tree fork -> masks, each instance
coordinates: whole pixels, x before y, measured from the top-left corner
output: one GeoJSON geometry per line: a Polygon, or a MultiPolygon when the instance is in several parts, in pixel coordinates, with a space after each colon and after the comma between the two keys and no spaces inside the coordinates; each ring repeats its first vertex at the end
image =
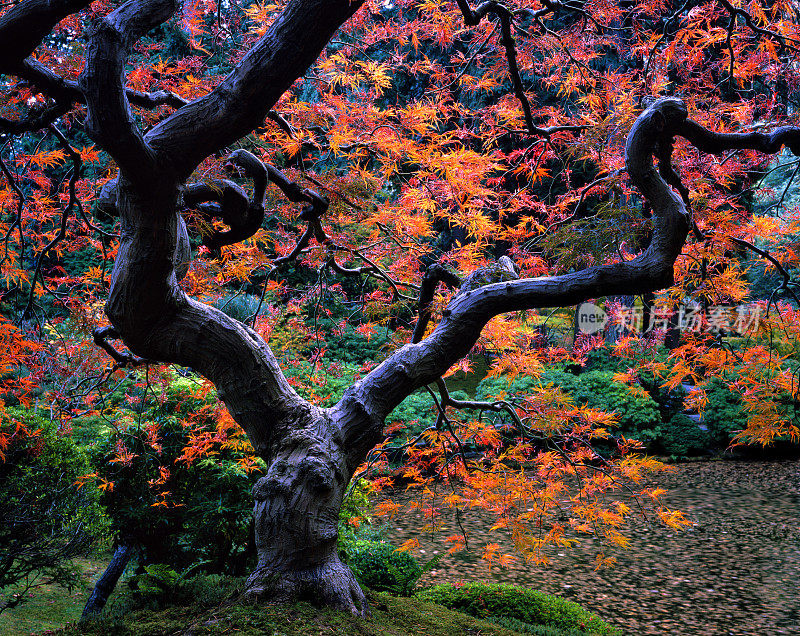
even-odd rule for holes
{"type": "Polygon", "coordinates": [[[288,384],[267,344],[251,329],[208,306],[189,299],[177,284],[175,255],[179,232],[177,208],[178,184],[170,197],[158,192],[145,196],[135,184],[119,179],[118,202],[122,224],[121,243],[113,273],[107,314],[127,345],[139,356],[192,367],[216,384],[219,395],[269,467],[254,489],[258,567],[247,584],[251,598],[283,600],[306,596],[360,615],[369,610],[350,570],[339,560],[336,548],[339,507],[351,475],[380,437],[384,418],[412,391],[438,378],[449,366],[468,353],[488,320],[497,314],[524,308],[576,302],[612,291],[659,288],[672,280],[672,264],[682,248],[688,226],[682,200],[670,190],[652,166],[653,141],[669,131],[685,112],[674,99],[655,105],[639,118],[628,143],[629,172],[654,206],[657,228],[650,248],[638,259],[554,278],[514,280],[486,285],[457,294],[433,334],[421,342],[403,347],[347,391],[341,401],[331,409],[319,409],[299,397],[288,384]]]}

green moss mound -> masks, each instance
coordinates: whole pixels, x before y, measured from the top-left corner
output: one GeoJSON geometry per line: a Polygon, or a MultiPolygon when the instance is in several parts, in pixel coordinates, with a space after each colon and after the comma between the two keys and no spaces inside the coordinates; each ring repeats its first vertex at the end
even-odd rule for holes
{"type": "MultiPolygon", "coordinates": [[[[533,626],[542,626],[555,629],[555,633],[613,634],[614,630],[596,615],[585,610],[576,603],[538,591],[512,585],[500,584],[469,583],[462,585],[445,584],[435,586],[417,593],[418,598],[481,618],[496,618],[511,619],[533,626]]],[[[554,633],[553,631],[532,631],[526,633],[554,633]]]]}
{"type": "MultiPolygon", "coordinates": [[[[171,607],[158,611],[135,611],[116,619],[105,619],[83,626],[72,625],[58,632],[63,635],[132,636],[196,635],[209,634],[236,634],[240,636],[263,636],[267,634],[286,636],[318,636],[322,634],[341,636],[518,636],[525,633],[414,598],[398,598],[382,593],[370,592],[368,596],[372,612],[369,618],[358,618],[346,613],[324,608],[318,608],[304,602],[288,605],[254,605],[233,603],[205,611],[196,606],[171,607]]],[[[562,632],[551,633],[560,636],[562,632]]]]}

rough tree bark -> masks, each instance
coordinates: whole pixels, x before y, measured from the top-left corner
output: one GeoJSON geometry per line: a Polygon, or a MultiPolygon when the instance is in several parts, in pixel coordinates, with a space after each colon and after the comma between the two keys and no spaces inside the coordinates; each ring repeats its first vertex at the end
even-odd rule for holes
{"type": "MultiPolygon", "coordinates": [[[[669,162],[673,137],[681,134],[703,151],[716,152],[743,147],[774,153],[786,142],[797,155],[800,138],[797,129],[781,129],[772,134],[717,135],[688,120],[681,101],[663,98],[639,116],[628,138],[626,153],[629,178],[653,208],[653,237],[647,250],[633,260],[595,267],[562,276],[504,281],[459,292],[449,304],[440,323],[429,337],[401,348],[348,390],[336,406],[322,410],[299,397],[289,385],[267,343],[249,327],[185,295],[178,282],[186,266],[185,227],[178,212],[183,184],[202,160],[259,126],[282,93],[308,68],[337,29],[360,7],[360,0],[290,0],[282,14],[216,90],[182,107],[143,136],[130,113],[123,75],[128,52],[139,37],[168,19],[178,8],[178,0],[130,0],[94,24],[87,46],[86,67],[79,83],[87,108],[87,130],[120,166],[115,199],[121,222],[121,237],[105,311],[120,338],[140,358],[190,366],[215,383],[219,395],[270,468],[254,489],[258,565],[247,584],[252,597],[284,600],[304,596],[362,615],[368,611],[366,600],[350,570],[339,559],[336,548],[338,512],[347,483],[368,452],[380,439],[384,419],[410,392],[437,379],[472,348],[486,322],[500,313],[534,308],[573,305],[592,297],[649,292],[672,284],[674,262],[683,247],[690,224],[685,204],[653,166],[654,155],[660,159],[662,175],[673,175],[669,162]]],[[[0,19],[0,42],[32,21],[34,37],[85,2],[24,0],[0,19]]],[[[14,72],[32,49],[28,40],[9,51],[0,47],[0,72],[14,72]]]]}

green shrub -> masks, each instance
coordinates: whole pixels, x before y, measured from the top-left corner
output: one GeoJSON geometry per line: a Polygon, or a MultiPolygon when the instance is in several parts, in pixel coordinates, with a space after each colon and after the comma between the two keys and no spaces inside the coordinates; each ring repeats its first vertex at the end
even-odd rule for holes
{"type": "Polygon", "coordinates": [[[342,396],[345,390],[351,386],[357,379],[360,367],[353,364],[338,362],[324,361],[315,365],[308,361],[298,358],[285,359],[282,369],[290,384],[305,398],[324,407],[333,406],[342,396]]]}
{"type": "Polygon", "coordinates": [[[678,413],[670,421],[662,425],[660,432],[661,443],[666,454],[678,456],[689,456],[701,453],[712,445],[712,439],[708,432],[701,429],[698,424],[686,415],[678,413]]]}
{"type": "Polygon", "coordinates": [[[0,611],[24,601],[28,594],[14,593],[36,584],[41,577],[48,577],[60,585],[70,588],[79,581],[79,574],[72,564],[72,558],[86,554],[97,541],[107,536],[108,523],[99,501],[101,495],[91,478],[78,485],[80,478],[92,472],[86,454],[71,439],[61,436],[53,423],[30,412],[14,409],[0,413],[0,439],[6,442],[0,455],[0,611]]]}
{"type": "Polygon", "coordinates": [[[347,552],[348,564],[360,583],[376,591],[384,591],[403,596],[409,596],[417,581],[425,571],[416,559],[406,552],[398,552],[392,544],[379,541],[358,540],[351,544],[347,552]]]}
{"type": "Polygon", "coordinates": [[[188,605],[196,604],[204,608],[209,608],[217,606],[226,599],[230,599],[243,593],[247,577],[237,577],[214,574],[198,574],[183,581],[177,586],[176,595],[177,602],[188,605]]]}
{"type": "Polygon", "coordinates": [[[435,566],[440,557],[436,557],[423,566],[416,559],[406,552],[397,552],[394,545],[382,540],[383,530],[372,524],[370,513],[372,506],[372,489],[368,481],[362,479],[350,490],[340,509],[338,547],[340,555],[353,571],[360,583],[365,586],[380,591],[387,591],[400,596],[410,596],[419,578],[435,566]],[[354,525],[349,522],[354,518],[360,519],[359,525],[354,525]]]}
{"type": "MultiPolygon", "coordinates": [[[[488,377],[483,380],[477,385],[475,395],[475,400],[495,400],[503,393],[508,397],[521,397],[531,392],[537,387],[547,383],[547,381],[523,375],[517,375],[510,384],[504,376],[498,376],[488,377]]],[[[550,381],[554,383],[558,383],[554,380],[550,381]]],[[[562,379],[559,374],[558,379],[562,379]]]]}
{"type": "Polygon", "coordinates": [[[202,609],[216,607],[226,600],[232,599],[243,592],[246,578],[214,574],[195,574],[197,567],[192,567],[180,574],[166,564],[151,564],[144,567],[142,573],[132,576],[127,583],[127,588],[117,595],[104,611],[101,621],[112,617],[120,617],[130,612],[143,609],[157,609],[172,606],[196,606],[202,609]]]}
{"type": "Polygon", "coordinates": [[[142,605],[146,605],[151,601],[159,601],[168,596],[173,596],[176,585],[181,576],[167,564],[155,564],[145,565],[142,573],[136,575],[130,579],[129,584],[135,591],[136,595],[142,600],[142,605]]]}
{"type": "Polygon", "coordinates": [[[377,360],[388,340],[385,330],[377,329],[369,338],[357,332],[353,326],[348,324],[344,329],[342,333],[326,335],[325,345],[327,350],[327,354],[330,358],[350,364],[360,365],[369,360],[377,360]]]}
{"type": "Polygon", "coordinates": [[[658,405],[649,394],[643,391],[635,391],[623,384],[613,380],[613,374],[605,371],[589,371],[577,376],[558,368],[551,368],[544,371],[540,379],[518,375],[510,385],[502,378],[487,378],[479,384],[476,393],[476,400],[493,400],[503,392],[510,397],[520,397],[540,387],[554,385],[571,397],[576,405],[584,405],[610,413],[615,413],[618,419],[620,432],[635,437],[645,443],[653,442],[657,435],[657,428],[661,420],[658,405]]]}
{"type": "Polygon", "coordinates": [[[100,415],[85,416],[87,415],[69,421],[72,428],[71,438],[79,445],[85,447],[99,442],[108,437],[111,431],[111,427],[108,420],[100,415]]]}
{"type": "Polygon", "coordinates": [[[614,381],[612,372],[592,371],[580,375],[575,389],[572,393],[576,403],[582,404],[616,414],[622,431],[639,436],[640,441],[646,442],[654,439],[656,426],[661,422],[658,406],[651,396],[644,392],[637,392],[619,382],[614,381]]]}
{"type": "Polygon", "coordinates": [[[743,409],[743,404],[740,396],[730,390],[721,379],[713,378],[706,387],[707,403],[703,415],[703,423],[707,426],[709,434],[714,443],[725,447],[729,444],[735,433],[746,428],[747,424],[747,416],[743,409]]]}
{"type": "Polygon", "coordinates": [[[586,355],[586,361],[584,367],[586,371],[609,371],[614,372],[623,371],[631,366],[631,360],[623,357],[613,355],[611,349],[607,346],[603,346],[590,350],[586,355]]]}
{"type": "MultiPolygon", "coordinates": [[[[411,394],[393,410],[386,420],[386,425],[392,425],[396,423],[402,423],[404,427],[394,432],[394,438],[389,442],[389,446],[401,446],[409,440],[416,438],[422,431],[434,426],[437,420],[437,410],[431,395],[425,391],[411,394]]],[[[400,461],[402,457],[393,457],[391,461],[400,461]]]]}
{"type": "Polygon", "coordinates": [[[346,555],[350,546],[358,540],[376,540],[380,532],[372,523],[371,511],[372,507],[371,495],[373,491],[370,482],[364,479],[359,479],[357,483],[349,488],[340,508],[338,527],[338,536],[339,550],[346,555]],[[355,523],[350,522],[355,519],[355,523]]]}
{"type": "Polygon", "coordinates": [[[238,575],[250,569],[255,559],[255,548],[252,536],[252,488],[260,472],[246,472],[238,462],[252,459],[252,451],[243,439],[231,439],[211,443],[208,456],[188,461],[180,460],[193,435],[209,438],[217,434],[215,410],[208,408],[214,399],[213,394],[203,395],[196,391],[197,383],[192,378],[176,377],[163,389],[161,403],[147,409],[126,426],[120,424],[107,438],[91,447],[92,460],[99,476],[115,485],[103,495],[117,541],[142,549],[145,563],[164,563],[179,571],[203,560],[206,572],[238,575]],[[118,461],[119,453],[126,453],[126,461],[118,461]],[[192,426],[183,426],[190,414],[192,426]],[[157,433],[152,439],[148,429],[157,433]],[[169,491],[168,500],[161,495],[169,491]]]}
{"type": "Polygon", "coordinates": [[[217,605],[223,600],[232,596],[243,589],[245,578],[227,576],[216,574],[195,574],[198,566],[194,566],[179,574],[166,564],[152,564],[144,567],[144,573],[135,576],[128,582],[133,591],[132,596],[137,600],[139,607],[163,607],[169,605],[188,605],[197,604],[203,607],[212,607],[217,605]]]}
{"type": "Polygon", "coordinates": [[[230,317],[243,322],[247,320],[254,314],[260,303],[260,297],[252,294],[229,294],[212,303],[215,307],[230,317]]]}
{"type": "MultiPolygon", "coordinates": [[[[386,424],[390,425],[399,422],[405,425],[403,429],[395,432],[395,439],[390,442],[388,446],[399,446],[405,444],[407,440],[416,438],[423,431],[436,425],[438,411],[433,398],[427,391],[421,391],[410,395],[394,409],[386,419],[386,424]]],[[[469,396],[463,391],[457,390],[450,393],[451,397],[457,400],[470,400],[469,396]]],[[[452,413],[448,415],[452,421],[460,417],[473,417],[475,412],[465,411],[461,413],[452,413]]]]}
{"type": "Polygon", "coordinates": [[[606,634],[613,633],[612,628],[597,616],[585,610],[576,603],[538,591],[505,584],[468,583],[463,585],[444,584],[434,586],[419,592],[415,595],[422,600],[443,605],[448,608],[458,610],[479,618],[498,617],[514,619],[533,625],[542,625],[565,630],[579,630],[593,634],[606,634]]]}
{"type": "Polygon", "coordinates": [[[436,408],[433,399],[430,394],[427,391],[411,394],[402,402],[398,405],[386,419],[387,424],[398,421],[408,424],[407,432],[417,432],[425,429],[435,424],[437,417],[436,408]]]}
{"type": "Polygon", "coordinates": [[[524,622],[513,618],[503,617],[491,617],[485,619],[502,627],[513,630],[522,634],[529,634],[535,636],[586,636],[586,631],[575,629],[564,629],[542,625],[537,625],[524,622]]]}

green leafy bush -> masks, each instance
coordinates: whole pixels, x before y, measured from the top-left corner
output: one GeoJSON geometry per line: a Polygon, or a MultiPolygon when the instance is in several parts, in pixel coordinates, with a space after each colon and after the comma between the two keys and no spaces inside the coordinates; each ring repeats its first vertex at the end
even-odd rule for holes
{"type": "Polygon", "coordinates": [[[369,360],[378,360],[382,349],[389,341],[385,331],[379,329],[367,337],[356,331],[352,325],[347,325],[342,333],[326,335],[325,345],[328,357],[350,364],[360,365],[369,360]]]}
{"type": "Polygon", "coordinates": [[[591,371],[577,376],[575,388],[570,391],[577,404],[586,404],[590,407],[603,410],[617,415],[622,432],[633,435],[643,442],[650,442],[655,438],[657,425],[662,421],[657,404],[650,395],[643,391],[636,391],[621,383],[614,381],[612,372],[591,371]]]}
{"type": "Polygon", "coordinates": [[[247,577],[236,577],[217,574],[198,574],[180,581],[175,592],[175,601],[186,605],[196,604],[204,608],[208,608],[217,606],[226,599],[230,599],[243,593],[247,577]]]}
{"type": "Polygon", "coordinates": [[[585,610],[576,603],[538,591],[511,585],[500,584],[468,583],[463,585],[444,584],[434,586],[419,592],[415,595],[422,600],[439,604],[454,610],[458,610],[479,618],[500,617],[515,619],[533,625],[542,625],[565,630],[579,630],[592,634],[613,634],[612,628],[597,616],[585,610]]]}
{"type": "MultiPolygon", "coordinates": [[[[502,393],[508,397],[519,397],[524,396],[543,384],[547,384],[547,381],[524,375],[517,375],[510,384],[504,376],[497,376],[487,377],[476,386],[475,400],[493,400],[498,398],[502,393]]],[[[550,381],[554,383],[558,383],[554,380],[550,381]]],[[[558,379],[562,379],[559,374],[558,379]]]]}
{"type": "Polygon", "coordinates": [[[609,346],[602,346],[591,350],[586,355],[586,361],[584,367],[586,371],[605,371],[618,372],[627,369],[631,364],[631,360],[621,357],[613,355],[609,346]]]}
{"type": "Polygon", "coordinates": [[[406,552],[398,552],[392,544],[380,541],[357,540],[350,545],[347,552],[348,564],[360,583],[376,591],[384,591],[403,596],[409,596],[417,581],[425,571],[416,559],[406,552]]]}
{"type": "Polygon", "coordinates": [[[699,424],[684,414],[678,413],[671,420],[661,426],[661,443],[666,453],[670,455],[681,456],[689,456],[701,453],[712,445],[712,439],[708,432],[700,428],[699,424]]]}
{"type": "Polygon", "coordinates": [[[252,294],[230,294],[223,297],[213,303],[215,307],[227,315],[242,322],[248,320],[255,312],[258,308],[260,303],[260,297],[252,294]]]}
{"type": "Polygon", "coordinates": [[[713,378],[706,388],[707,403],[703,415],[703,422],[708,428],[708,432],[711,438],[715,443],[725,447],[729,444],[736,432],[744,429],[747,425],[747,416],[743,409],[743,404],[740,396],[730,390],[721,379],[713,378]]]}
{"type": "Polygon", "coordinates": [[[338,540],[340,552],[346,555],[350,546],[359,540],[377,540],[381,533],[379,529],[373,526],[371,517],[372,503],[371,495],[373,491],[370,482],[364,479],[360,479],[349,490],[340,507],[338,527],[338,540]]]}
{"type": "Polygon", "coordinates": [[[72,558],[86,554],[95,543],[107,536],[108,522],[100,504],[100,494],[92,479],[79,480],[92,472],[86,455],[71,439],[61,436],[52,422],[27,411],[10,409],[0,415],[1,438],[9,442],[0,455],[0,611],[24,601],[28,594],[13,593],[9,588],[21,585],[23,590],[44,576],[65,587],[70,587],[79,581],[79,573],[72,565],[72,558]]]}
{"type": "MultiPolygon", "coordinates": [[[[388,446],[399,446],[405,444],[407,440],[416,438],[421,432],[436,425],[438,411],[433,398],[427,391],[421,391],[410,395],[394,409],[386,419],[387,426],[399,422],[405,425],[401,430],[395,432],[395,439],[390,442],[388,446]]],[[[451,397],[457,400],[470,400],[469,396],[463,391],[457,390],[450,393],[451,397]]],[[[460,413],[454,412],[449,414],[451,421],[462,417],[467,418],[475,414],[465,411],[460,413]]]]}
{"type": "Polygon", "coordinates": [[[537,625],[524,622],[513,618],[503,617],[491,617],[486,619],[502,627],[513,630],[522,634],[527,634],[535,636],[586,636],[586,631],[575,629],[564,629],[542,625],[537,625]]]}
{"type": "Polygon", "coordinates": [[[213,574],[197,574],[196,572],[203,564],[199,563],[179,573],[167,564],[157,563],[144,566],[143,571],[129,579],[128,585],[132,599],[131,608],[151,607],[163,607],[169,605],[183,605],[198,604],[204,607],[216,606],[224,599],[243,589],[245,578],[213,574]]]}
{"type": "Polygon", "coordinates": [[[243,592],[246,578],[215,574],[197,574],[194,566],[180,573],[165,564],[151,564],[144,567],[142,572],[131,577],[127,583],[127,587],[106,607],[100,620],[123,616],[133,611],[144,609],[152,610],[172,606],[185,606],[194,605],[201,609],[216,607],[226,600],[234,598],[243,592]]]}
{"type": "Polygon", "coordinates": [[[86,415],[70,421],[72,429],[71,437],[78,445],[85,447],[100,442],[108,437],[111,432],[111,427],[108,420],[100,415],[86,415]]]}
{"type": "Polygon", "coordinates": [[[284,361],[282,369],[290,384],[305,398],[322,406],[327,407],[333,406],[342,396],[345,390],[351,386],[357,379],[360,367],[350,363],[324,361],[316,365],[303,359],[297,358],[292,358],[284,361]]]}
{"type": "Polygon", "coordinates": [[[213,406],[214,395],[198,393],[196,381],[191,378],[177,377],[164,388],[161,402],[147,409],[128,424],[111,431],[107,438],[90,448],[96,472],[105,480],[114,484],[103,496],[117,541],[140,548],[146,563],[163,563],[181,571],[202,560],[208,573],[242,574],[252,566],[255,556],[252,526],[252,487],[260,475],[258,470],[247,473],[239,463],[252,458],[252,451],[243,439],[223,437],[223,441],[210,441],[210,455],[188,460],[183,451],[193,438],[213,440],[218,433],[213,406]]]}
{"type": "MultiPolygon", "coordinates": [[[[409,440],[416,438],[422,431],[434,426],[437,419],[437,410],[432,397],[426,392],[412,393],[402,402],[398,405],[386,419],[386,424],[391,426],[397,423],[403,424],[403,428],[393,431],[394,438],[389,442],[389,446],[401,446],[409,440]]],[[[402,457],[389,457],[393,461],[401,461],[402,457]]]]}
{"type": "Polygon", "coordinates": [[[176,585],[180,579],[180,575],[168,565],[164,564],[151,564],[143,567],[143,572],[132,577],[129,583],[135,590],[138,596],[146,602],[150,600],[161,599],[167,595],[172,596],[176,585]]]}
{"type": "Polygon", "coordinates": [[[380,591],[387,591],[400,596],[410,596],[419,578],[439,562],[439,555],[422,566],[416,559],[406,552],[398,552],[393,545],[383,539],[383,530],[372,524],[370,513],[372,506],[372,489],[368,481],[362,479],[351,489],[340,510],[338,547],[340,555],[353,571],[360,583],[365,586],[380,591]],[[360,520],[356,525],[349,522],[354,519],[360,520]]]}
{"type": "Polygon", "coordinates": [[[517,376],[510,385],[501,377],[486,378],[477,386],[476,399],[483,400],[494,399],[503,393],[510,397],[520,397],[541,387],[551,385],[555,386],[571,397],[576,405],[584,405],[618,415],[620,432],[635,437],[645,443],[653,441],[657,435],[657,428],[661,420],[658,405],[649,394],[643,391],[636,391],[619,382],[614,381],[612,373],[604,371],[589,371],[578,375],[556,368],[550,368],[545,371],[539,379],[528,376],[517,376]]]}
{"type": "Polygon", "coordinates": [[[426,392],[418,392],[410,395],[398,405],[386,419],[387,424],[394,422],[402,422],[408,425],[406,431],[421,431],[435,424],[437,417],[436,408],[432,397],[426,392]]]}

